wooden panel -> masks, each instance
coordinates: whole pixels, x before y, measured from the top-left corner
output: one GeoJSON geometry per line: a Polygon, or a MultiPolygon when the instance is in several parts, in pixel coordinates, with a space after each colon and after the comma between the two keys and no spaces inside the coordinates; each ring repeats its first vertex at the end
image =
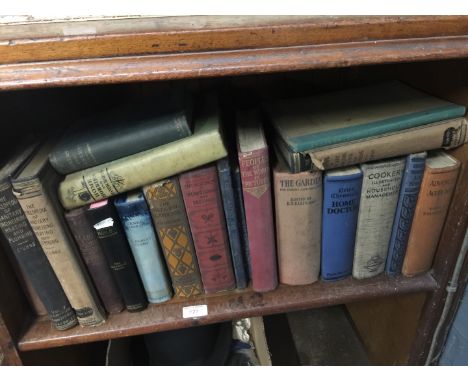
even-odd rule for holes
{"type": "Polygon", "coordinates": [[[413,278],[389,278],[383,275],[367,280],[355,280],[351,278],[331,283],[319,282],[307,286],[295,287],[281,285],[276,291],[265,293],[257,293],[250,290],[201,296],[190,299],[176,298],[166,303],[157,305],[151,304],[146,310],[136,313],[123,312],[115,315],[111,315],[105,324],[94,328],[75,328],[62,332],[53,329],[49,321],[38,320],[32,324],[19,341],[18,346],[21,351],[25,351],[101,340],[175,329],[224,321],[240,318],[272,314],[289,311],[333,305],[384,296],[432,290],[437,286],[431,275],[427,274],[413,278]],[[196,319],[182,318],[182,307],[201,304],[208,304],[208,315],[196,319]]]}
{"type": "Polygon", "coordinates": [[[345,305],[349,312],[360,337],[366,349],[370,362],[375,365],[404,365],[407,363],[409,354],[419,321],[421,310],[425,300],[425,294],[414,294],[414,295],[390,297],[386,298],[363,302],[359,302],[345,305]]]}
{"type": "Polygon", "coordinates": [[[4,321],[1,312],[0,315],[0,366],[4,365],[13,366],[17,366],[22,365],[22,362],[14,342],[8,329],[4,321]]]}
{"type": "Polygon", "coordinates": [[[440,36],[459,36],[468,34],[468,18],[463,16],[442,16],[434,17],[408,16],[400,17],[390,16],[356,17],[316,16],[312,17],[300,16],[201,16],[197,17],[172,17],[54,23],[39,23],[12,25],[3,25],[0,31],[0,63],[10,63],[149,54],[278,47],[396,39],[417,38],[440,36]]]}
{"type": "Polygon", "coordinates": [[[114,58],[4,65],[0,65],[0,90],[92,84],[101,84],[170,79],[193,78],[262,73],[376,64],[380,63],[403,62],[468,57],[468,37],[454,37],[452,38],[438,38],[344,44],[336,44],[268,49],[257,49],[164,55],[124,57],[114,58]]]}

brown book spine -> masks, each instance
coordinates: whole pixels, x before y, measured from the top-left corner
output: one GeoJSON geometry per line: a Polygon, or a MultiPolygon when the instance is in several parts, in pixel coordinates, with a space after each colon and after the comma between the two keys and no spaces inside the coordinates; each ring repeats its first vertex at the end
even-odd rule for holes
{"type": "Polygon", "coordinates": [[[276,230],[279,276],[280,283],[292,285],[303,285],[312,283],[318,280],[320,268],[321,244],[322,190],[322,173],[318,171],[312,172],[291,173],[281,165],[277,165],[273,172],[276,219],[276,230]]]}
{"type": "Polygon", "coordinates": [[[105,321],[105,315],[79,257],[77,249],[68,230],[58,202],[54,197],[54,177],[56,177],[51,170],[45,173],[41,179],[37,178],[13,181],[14,192],[35,234],[62,286],[65,293],[76,313],[80,326],[95,326],[105,321]]]}
{"type": "Polygon", "coordinates": [[[174,177],[144,187],[144,194],[149,206],[169,271],[175,293],[175,295],[182,297],[189,297],[195,295],[202,294],[204,290],[202,283],[192,238],[178,179],[174,177]]]}
{"type": "Polygon", "coordinates": [[[455,187],[460,165],[458,161],[454,165],[443,168],[430,168],[427,162],[417,202],[402,270],[402,274],[406,276],[414,276],[427,271],[431,268],[433,259],[448,210],[448,207],[455,187]]]}
{"type": "Polygon", "coordinates": [[[106,309],[109,313],[118,313],[124,309],[124,305],[105,257],[100,247],[95,232],[88,221],[85,212],[87,207],[81,207],[65,213],[65,217],[68,223],[70,229],[80,250],[81,254],[100,297],[106,309]]]}
{"type": "Polygon", "coordinates": [[[235,289],[235,280],[232,265],[224,215],[218,181],[216,166],[212,165],[207,167],[191,171],[180,175],[179,179],[193,239],[204,288],[206,293],[213,293],[225,290],[235,289]]]}

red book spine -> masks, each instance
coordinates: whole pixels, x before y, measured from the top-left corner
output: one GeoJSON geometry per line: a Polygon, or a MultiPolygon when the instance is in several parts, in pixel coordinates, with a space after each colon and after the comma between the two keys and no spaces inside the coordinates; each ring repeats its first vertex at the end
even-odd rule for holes
{"type": "Polygon", "coordinates": [[[212,165],[180,175],[179,179],[194,244],[204,287],[206,294],[235,288],[235,280],[232,266],[226,226],[219,187],[216,166],[212,165]]]}
{"type": "Polygon", "coordinates": [[[271,184],[268,151],[267,147],[249,152],[239,152],[238,155],[242,182],[243,196],[246,219],[251,265],[251,272],[252,286],[255,291],[264,292],[275,289],[278,283],[274,231],[274,224],[272,207],[271,184]]]}

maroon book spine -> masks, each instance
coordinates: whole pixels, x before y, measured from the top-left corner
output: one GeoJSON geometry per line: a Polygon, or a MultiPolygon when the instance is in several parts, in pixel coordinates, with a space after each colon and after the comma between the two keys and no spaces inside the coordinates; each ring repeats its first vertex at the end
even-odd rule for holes
{"type": "Polygon", "coordinates": [[[251,265],[251,277],[253,290],[260,292],[264,292],[272,290],[276,288],[278,283],[276,257],[273,214],[272,205],[271,186],[269,160],[267,146],[248,152],[238,152],[242,184],[244,205],[245,210],[251,265]]]}
{"type": "Polygon", "coordinates": [[[198,169],[180,175],[179,179],[197,257],[204,288],[206,293],[212,293],[235,288],[235,282],[222,203],[218,182],[216,165],[198,169]]]}

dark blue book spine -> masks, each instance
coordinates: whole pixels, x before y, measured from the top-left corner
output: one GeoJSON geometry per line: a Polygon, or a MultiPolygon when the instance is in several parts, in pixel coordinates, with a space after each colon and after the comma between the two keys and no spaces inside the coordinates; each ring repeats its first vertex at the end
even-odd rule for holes
{"type": "Polygon", "coordinates": [[[387,274],[395,276],[401,273],[404,256],[405,255],[410,231],[417,201],[425,167],[426,153],[422,153],[412,154],[407,157],[398,201],[391,235],[389,244],[387,260],[385,270],[387,274]]]}
{"type": "Polygon", "coordinates": [[[249,247],[247,227],[243,199],[242,184],[241,180],[240,169],[236,162],[232,174],[232,179],[234,187],[235,200],[236,204],[236,209],[238,214],[240,231],[240,237],[241,241],[244,264],[246,264],[247,282],[251,277],[250,251],[249,247]]]}
{"type": "Polygon", "coordinates": [[[247,276],[242,252],[242,248],[240,234],[240,225],[232,181],[231,174],[231,169],[228,158],[224,158],[217,162],[217,168],[220,187],[224,210],[233,264],[237,288],[241,289],[247,287],[247,276]]]}
{"type": "Polygon", "coordinates": [[[362,182],[362,172],[357,168],[350,174],[342,174],[336,171],[325,173],[324,184],[322,234],[322,250],[321,269],[322,279],[327,281],[336,280],[349,276],[352,272],[354,252],[355,239],[362,182]]]}

